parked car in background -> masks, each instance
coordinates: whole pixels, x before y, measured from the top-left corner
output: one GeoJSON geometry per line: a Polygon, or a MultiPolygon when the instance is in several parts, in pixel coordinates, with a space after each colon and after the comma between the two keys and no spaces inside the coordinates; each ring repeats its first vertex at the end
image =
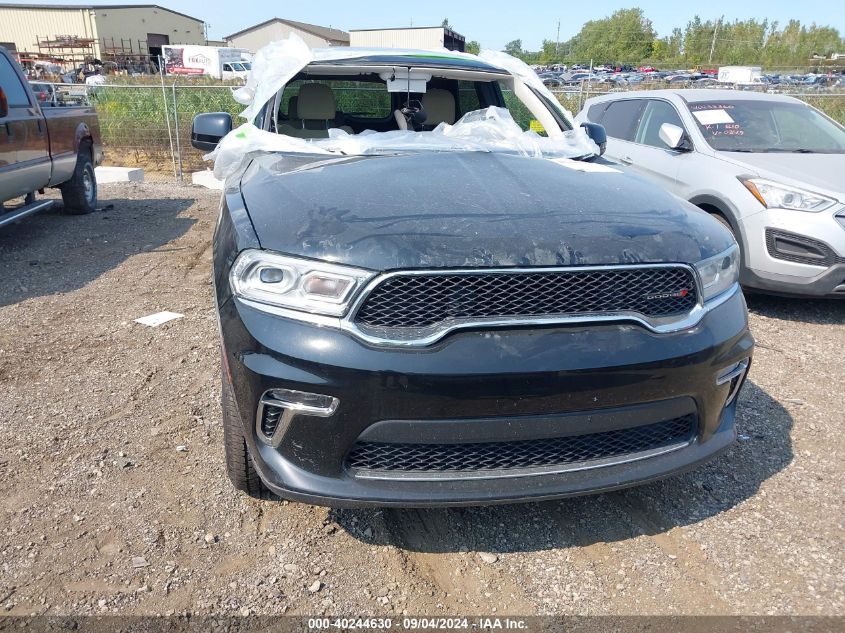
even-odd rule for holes
{"type": "Polygon", "coordinates": [[[224,63],[222,67],[222,79],[226,80],[235,79],[246,79],[251,66],[250,62],[232,62],[230,63],[224,63]]]}
{"type": "Polygon", "coordinates": [[[576,121],[602,123],[608,134],[607,156],[714,215],[734,232],[742,253],[741,283],[752,289],[781,293],[845,298],[845,128],[811,106],[793,97],[728,90],[659,90],[607,95],[589,99],[576,121]]]}
{"type": "Polygon", "coordinates": [[[59,105],[58,95],[54,85],[49,83],[30,81],[30,86],[38,102],[41,107],[54,107],[59,105]]]}
{"type": "MultiPolygon", "coordinates": [[[[738,276],[737,247],[729,231],[705,213],[641,179],[604,164],[598,156],[603,134],[599,126],[587,127],[596,145],[577,133],[553,96],[518,72],[466,56],[386,49],[358,58],[327,48],[262,105],[250,135],[265,149],[254,152],[242,144],[243,130],[222,139],[218,161],[232,165],[213,242],[213,271],[223,359],[223,422],[228,473],[236,487],[257,496],[267,489],[283,497],[327,505],[455,505],[536,500],[619,488],[662,477],[701,463],[726,449],[736,437],[734,415],[753,347],[738,276]],[[516,122],[526,113],[545,129],[543,158],[521,146],[539,141],[516,122]],[[397,82],[397,68],[417,78],[397,82]],[[339,110],[336,95],[342,88],[346,113],[339,110]]],[[[228,113],[197,116],[191,142],[202,151],[212,150],[233,124],[228,113]]]]}
{"type": "Polygon", "coordinates": [[[544,73],[539,76],[544,85],[550,88],[559,88],[565,85],[565,82],[561,78],[559,74],[555,73],[544,73]]]}
{"type": "Polygon", "coordinates": [[[97,207],[97,186],[94,168],[103,158],[97,115],[91,106],[57,107],[44,107],[16,63],[4,48],[0,47],[0,226],[17,221],[28,215],[48,208],[54,204],[52,200],[36,200],[36,193],[48,187],[58,187],[61,191],[65,210],[70,213],[88,213],[97,207]],[[16,198],[23,198],[22,204],[7,208],[4,204],[16,198]]]}
{"type": "Polygon", "coordinates": [[[699,78],[689,73],[677,73],[675,74],[670,74],[664,77],[663,81],[670,84],[684,84],[689,83],[699,78]]]}

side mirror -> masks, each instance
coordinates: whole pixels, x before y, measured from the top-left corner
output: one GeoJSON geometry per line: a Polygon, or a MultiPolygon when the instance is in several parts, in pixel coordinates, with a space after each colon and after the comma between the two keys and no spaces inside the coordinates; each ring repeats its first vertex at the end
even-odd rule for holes
{"type": "Polygon", "coordinates": [[[222,112],[198,114],[193,119],[191,135],[191,143],[194,148],[205,151],[213,151],[222,138],[232,130],[232,118],[230,114],[222,112]]]}
{"type": "Polygon", "coordinates": [[[674,150],[687,151],[691,149],[685,135],[683,128],[670,123],[663,123],[659,130],[659,137],[667,147],[674,150]]]}
{"type": "Polygon", "coordinates": [[[6,117],[8,114],[8,101],[5,93],[1,87],[0,90],[0,118],[6,117]]]}
{"type": "Polygon", "coordinates": [[[601,156],[605,153],[607,145],[607,135],[604,126],[595,123],[585,122],[580,124],[585,130],[588,136],[598,145],[601,156]]]}

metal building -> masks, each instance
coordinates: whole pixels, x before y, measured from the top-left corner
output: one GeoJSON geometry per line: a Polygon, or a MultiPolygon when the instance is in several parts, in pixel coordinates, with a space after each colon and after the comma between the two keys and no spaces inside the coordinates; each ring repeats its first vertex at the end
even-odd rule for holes
{"type": "Polygon", "coordinates": [[[354,47],[380,47],[426,49],[436,50],[443,48],[463,52],[465,48],[465,37],[447,27],[437,26],[439,27],[421,27],[350,30],[350,45],[354,47]]]}
{"type": "Polygon", "coordinates": [[[0,45],[14,51],[24,64],[50,60],[65,66],[75,66],[95,59],[121,66],[129,60],[136,61],[155,59],[165,44],[205,44],[205,26],[204,21],[155,4],[115,4],[109,5],[0,3],[0,45]]]}
{"type": "Polygon", "coordinates": [[[349,33],[338,29],[278,18],[277,17],[247,28],[224,38],[228,46],[238,48],[244,48],[253,52],[271,42],[287,38],[293,33],[299,36],[312,48],[318,48],[349,45],[349,33]]]}

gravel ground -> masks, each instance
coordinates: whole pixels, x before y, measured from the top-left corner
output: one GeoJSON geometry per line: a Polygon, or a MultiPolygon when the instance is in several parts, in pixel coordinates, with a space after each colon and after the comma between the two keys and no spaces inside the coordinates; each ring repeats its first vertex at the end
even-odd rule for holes
{"type": "Polygon", "coordinates": [[[249,614],[441,614],[474,613],[557,614],[845,614],[843,462],[845,303],[749,297],[752,326],[758,345],[750,380],[741,397],[740,440],[726,455],[691,473],[641,488],[560,502],[470,509],[341,511],[277,501],[255,501],[235,492],[224,475],[220,418],[217,334],[210,281],[210,239],[216,217],[218,194],[190,187],[148,184],[101,186],[101,199],[115,207],[82,218],[46,213],[0,231],[0,509],[0,614],[249,614]],[[132,320],[163,309],[183,313],[185,317],[154,329],[132,320]]]}

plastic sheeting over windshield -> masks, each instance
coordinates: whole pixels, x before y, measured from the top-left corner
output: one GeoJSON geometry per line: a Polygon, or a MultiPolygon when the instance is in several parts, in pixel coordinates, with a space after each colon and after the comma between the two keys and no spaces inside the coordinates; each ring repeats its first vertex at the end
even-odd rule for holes
{"type": "Polygon", "coordinates": [[[403,131],[380,132],[366,131],[359,134],[350,134],[340,129],[329,129],[329,138],[315,139],[301,139],[264,131],[249,123],[243,125],[223,138],[216,150],[206,157],[214,159],[214,173],[216,178],[224,180],[239,170],[251,157],[254,152],[274,152],[315,155],[315,161],[327,156],[361,156],[421,152],[471,151],[512,153],[528,157],[545,158],[574,158],[598,154],[598,147],[578,129],[553,138],[543,137],[532,131],[523,131],[505,108],[490,107],[485,110],[469,112],[453,125],[441,123],[434,130],[425,132],[403,131]]]}
{"type": "Polygon", "coordinates": [[[504,52],[485,49],[480,52],[478,58],[491,65],[505,70],[522,81],[536,92],[545,97],[551,103],[557,106],[560,112],[564,114],[570,123],[574,121],[574,115],[564,108],[539,77],[525,62],[504,52]]]}
{"type": "MultiPolygon", "coordinates": [[[[340,129],[330,129],[328,138],[302,139],[262,130],[254,125],[255,118],[265,104],[310,63],[317,61],[339,60],[385,55],[384,49],[357,49],[341,48],[312,50],[299,38],[293,35],[288,39],[271,43],[258,51],[245,86],[234,92],[235,99],[247,107],[241,115],[248,122],[231,131],[205,159],[214,160],[214,173],[216,178],[225,180],[234,174],[257,152],[272,152],[315,155],[315,161],[332,156],[360,156],[415,152],[476,151],[481,152],[507,152],[530,157],[575,158],[598,154],[598,148],[581,128],[544,138],[533,131],[523,131],[505,108],[494,107],[467,113],[453,125],[442,123],[433,130],[421,132],[400,130],[384,132],[364,131],[358,134],[350,134],[340,129]]],[[[480,59],[509,73],[553,102],[558,102],[526,64],[504,53],[483,51],[480,59]]],[[[477,58],[471,55],[444,50],[444,57],[477,58]]],[[[404,51],[391,49],[391,55],[401,55],[404,51]]]]}

